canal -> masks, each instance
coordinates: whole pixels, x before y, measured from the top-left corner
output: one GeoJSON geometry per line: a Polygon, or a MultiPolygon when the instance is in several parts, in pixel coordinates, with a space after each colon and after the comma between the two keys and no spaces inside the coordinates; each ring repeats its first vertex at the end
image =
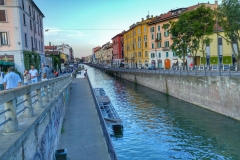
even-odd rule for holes
{"type": "Polygon", "coordinates": [[[116,150],[119,160],[154,160],[158,159],[162,160],[175,159],[226,159],[240,159],[240,122],[207,110],[175,98],[136,84],[108,75],[103,72],[87,66],[90,80],[94,88],[98,87],[103,88],[110,98],[121,119],[123,120],[124,130],[122,135],[115,135],[111,130],[111,135],[115,150],[116,150]]]}

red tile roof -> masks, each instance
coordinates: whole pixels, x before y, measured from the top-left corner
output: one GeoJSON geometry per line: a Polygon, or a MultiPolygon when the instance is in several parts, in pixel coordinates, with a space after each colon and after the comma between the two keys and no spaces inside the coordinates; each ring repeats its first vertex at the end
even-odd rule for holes
{"type": "Polygon", "coordinates": [[[59,51],[45,51],[45,55],[51,56],[54,52],[54,55],[59,55],[59,51]]]}
{"type": "Polygon", "coordinates": [[[44,46],[44,49],[48,49],[53,50],[53,48],[56,49],[56,46],[44,46]]]}
{"type": "Polygon", "coordinates": [[[123,36],[126,31],[124,29],[124,31],[116,35],[111,39],[113,39],[118,36],[123,36]]]}

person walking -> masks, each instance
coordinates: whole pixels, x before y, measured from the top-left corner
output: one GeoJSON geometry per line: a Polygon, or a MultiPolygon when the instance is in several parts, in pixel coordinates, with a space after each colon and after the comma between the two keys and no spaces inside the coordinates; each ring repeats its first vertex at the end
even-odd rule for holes
{"type": "Polygon", "coordinates": [[[58,77],[58,73],[55,69],[54,71],[54,76],[57,77],[58,77]]]}
{"type": "Polygon", "coordinates": [[[31,78],[31,82],[34,83],[38,82],[38,71],[33,67],[35,66],[31,66],[31,70],[29,72],[31,78]]]}
{"type": "Polygon", "coordinates": [[[42,81],[44,81],[48,79],[47,77],[48,73],[48,69],[43,63],[42,65],[42,81]]]}
{"type": "Polygon", "coordinates": [[[87,69],[85,69],[84,74],[84,78],[88,77],[87,76],[87,69]]]}
{"type": "Polygon", "coordinates": [[[3,90],[4,90],[4,82],[3,84],[4,76],[4,71],[3,73],[0,69],[0,91],[3,90]]]}
{"type": "Polygon", "coordinates": [[[29,75],[28,70],[25,70],[23,75],[24,79],[24,85],[26,85],[30,84],[31,80],[30,82],[31,79],[30,74],[29,75]]]}
{"type": "Polygon", "coordinates": [[[8,70],[8,72],[5,76],[3,81],[4,83],[4,89],[7,90],[15,88],[19,86],[21,86],[21,80],[19,75],[15,73],[13,67],[10,67],[8,70]]]}

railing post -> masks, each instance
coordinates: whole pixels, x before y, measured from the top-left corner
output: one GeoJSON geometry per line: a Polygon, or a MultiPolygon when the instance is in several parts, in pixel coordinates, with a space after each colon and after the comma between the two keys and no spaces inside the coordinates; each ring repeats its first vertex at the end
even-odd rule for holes
{"type": "Polygon", "coordinates": [[[26,108],[23,113],[24,117],[26,118],[33,117],[33,113],[32,102],[31,93],[28,93],[24,95],[24,102],[25,100],[24,105],[26,108]]]}
{"type": "Polygon", "coordinates": [[[4,133],[13,133],[18,131],[19,130],[18,125],[18,121],[16,111],[16,99],[14,99],[10,101],[4,103],[4,109],[7,110],[9,109],[9,111],[5,113],[5,118],[6,120],[10,119],[10,121],[6,122],[4,126],[4,133]]]}
{"type": "Polygon", "coordinates": [[[45,102],[49,102],[48,91],[48,86],[44,86],[44,88],[43,86],[44,92],[45,97],[44,95],[43,100],[45,102]]]}
{"type": "Polygon", "coordinates": [[[54,84],[55,94],[56,96],[59,92],[59,87],[58,89],[59,85],[58,87],[58,82],[55,82],[54,84]]]}
{"type": "Polygon", "coordinates": [[[36,93],[36,97],[37,101],[36,104],[36,108],[42,108],[43,107],[42,102],[41,92],[41,88],[40,88],[35,91],[36,93]]]}
{"type": "Polygon", "coordinates": [[[49,94],[49,98],[53,98],[53,84],[49,84],[48,87],[49,94]]]}

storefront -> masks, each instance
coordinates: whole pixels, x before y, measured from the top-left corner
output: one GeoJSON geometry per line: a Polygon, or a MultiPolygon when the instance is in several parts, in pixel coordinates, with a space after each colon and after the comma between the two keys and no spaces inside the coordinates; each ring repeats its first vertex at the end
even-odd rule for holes
{"type": "Polygon", "coordinates": [[[2,71],[7,72],[8,68],[12,66],[14,67],[15,66],[14,59],[14,55],[0,55],[0,67],[2,71]]]}

